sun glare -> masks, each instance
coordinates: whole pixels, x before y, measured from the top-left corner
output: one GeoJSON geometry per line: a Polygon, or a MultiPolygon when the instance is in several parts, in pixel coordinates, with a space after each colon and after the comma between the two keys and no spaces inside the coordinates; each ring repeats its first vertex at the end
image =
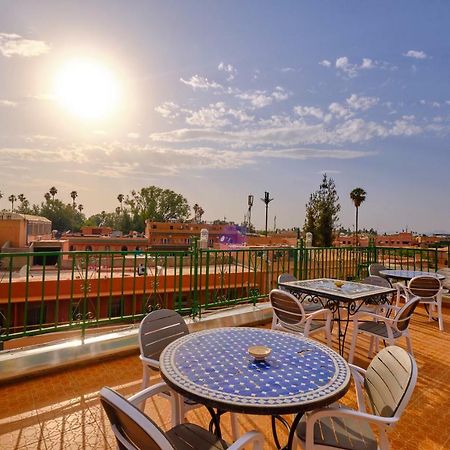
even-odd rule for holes
{"type": "Polygon", "coordinates": [[[56,74],[54,86],[54,93],[57,101],[73,114],[84,119],[102,119],[108,117],[117,109],[120,95],[119,83],[111,70],[99,63],[89,60],[76,59],[69,61],[62,66],[56,74]]]}

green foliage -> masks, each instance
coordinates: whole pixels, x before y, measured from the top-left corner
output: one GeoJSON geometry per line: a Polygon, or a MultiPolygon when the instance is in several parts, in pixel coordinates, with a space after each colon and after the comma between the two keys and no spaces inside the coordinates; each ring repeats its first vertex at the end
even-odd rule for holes
{"type": "Polygon", "coordinates": [[[332,246],[333,234],[338,222],[338,214],[340,210],[339,197],[337,193],[334,180],[328,177],[324,173],[319,189],[310,195],[309,201],[306,207],[306,212],[305,221],[303,229],[304,232],[311,232],[313,235],[313,246],[323,246],[327,247],[332,246]]]}
{"type": "Polygon", "coordinates": [[[133,230],[144,232],[146,220],[161,222],[166,222],[171,220],[184,221],[189,217],[189,206],[185,197],[169,189],[165,189],[155,186],[150,186],[145,188],[141,188],[138,192],[134,191],[131,192],[131,198],[128,195],[124,203],[129,206],[132,219],[133,230]]]}
{"type": "Polygon", "coordinates": [[[65,204],[59,200],[50,200],[40,205],[33,205],[31,212],[33,214],[42,216],[48,218],[52,223],[52,229],[54,229],[62,232],[70,230],[73,231],[79,231],[85,220],[85,216],[75,209],[70,205],[65,204]]]}

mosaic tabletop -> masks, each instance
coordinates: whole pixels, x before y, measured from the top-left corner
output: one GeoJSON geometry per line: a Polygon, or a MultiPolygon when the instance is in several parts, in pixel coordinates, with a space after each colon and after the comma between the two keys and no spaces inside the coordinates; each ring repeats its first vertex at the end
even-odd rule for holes
{"type": "Polygon", "coordinates": [[[278,331],[255,328],[232,328],[206,330],[185,336],[168,345],[162,353],[160,358],[161,374],[167,383],[180,393],[199,402],[222,409],[261,414],[300,412],[333,402],[347,391],[350,378],[349,367],[343,358],[327,346],[301,336],[278,331]],[[248,348],[254,345],[263,345],[271,348],[272,352],[264,361],[257,361],[248,354],[248,348]]]}
{"type": "Polygon", "coordinates": [[[432,272],[417,271],[407,270],[395,270],[387,269],[385,270],[381,270],[379,274],[392,278],[403,279],[408,280],[418,276],[431,276],[437,278],[441,280],[445,279],[445,276],[438,273],[432,272]]]}
{"type": "Polygon", "coordinates": [[[281,283],[279,284],[288,288],[288,289],[299,290],[303,292],[326,296],[332,296],[336,298],[351,300],[358,300],[377,295],[384,295],[395,291],[394,289],[354,282],[345,281],[323,278],[325,279],[314,279],[281,283]]]}

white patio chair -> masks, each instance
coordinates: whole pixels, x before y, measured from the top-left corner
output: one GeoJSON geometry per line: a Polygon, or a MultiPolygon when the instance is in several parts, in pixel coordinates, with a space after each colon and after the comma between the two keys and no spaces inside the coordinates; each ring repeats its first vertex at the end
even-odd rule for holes
{"type": "MultiPolygon", "coordinates": [[[[165,392],[169,389],[163,381],[132,396],[128,400],[113,390],[107,387],[102,388],[100,392],[100,400],[111,424],[119,450],[145,449],[160,450],[183,450],[190,449],[201,450],[222,449],[237,450],[253,443],[253,450],[263,450],[264,439],[261,433],[252,431],[246,433],[230,446],[226,442],[210,432],[197,425],[188,423],[184,424],[177,424],[167,432],[162,431],[157,424],[137,407],[151,396],[165,392]]],[[[180,418],[179,412],[172,411],[173,416],[180,418]]]]}
{"type": "Polygon", "coordinates": [[[413,393],[417,379],[417,365],[413,357],[404,350],[396,346],[389,346],[380,351],[371,362],[367,370],[351,365],[350,366],[355,385],[358,406],[358,410],[351,409],[339,404],[335,404],[330,407],[317,410],[307,414],[302,420],[297,428],[296,433],[297,442],[306,450],[347,449],[386,450],[390,449],[387,430],[393,427],[399,420],[413,393]],[[378,437],[373,431],[370,425],[374,426],[378,433],[378,437]],[[370,406],[367,410],[365,398],[370,406]]]}
{"type": "Polygon", "coordinates": [[[444,327],[442,311],[442,295],[445,290],[440,282],[436,277],[430,276],[419,276],[411,279],[406,286],[399,284],[397,286],[397,306],[399,306],[402,301],[407,301],[413,297],[420,297],[420,303],[426,305],[430,323],[433,319],[432,315],[435,308],[437,309],[437,315],[440,332],[444,330],[444,327]]]}
{"type": "Polygon", "coordinates": [[[371,265],[370,263],[368,270],[369,276],[377,276],[385,279],[388,281],[390,288],[391,286],[391,284],[387,277],[381,274],[380,275],[380,271],[385,270],[388,268],[382,264],[378,263],[372,263],[371,265]]]}
{"type": "MultiPolygon", "coordinates": [[[[307,299],[306,297],[306,299],[302,301],[303,309],[304,307],[305,312],[309,313],[312,312],[319,310],[323,308],[320,302],[313,302],[307,299]]],[[[289,292],[288,289],[283,286],[280,285],[280,283],[295,281],[298,281],[298,279],[292,275],[288,273],[283,273],[278,276],[278,289],[289,292]]]]}
{"type": "MultiPolygon", "coordinates": [[[[160,365],[159,360],[160,354],[166,346],[175,340],[189,333],[189,330],[183,318],[176,311],[165,309],[160,309],[150,313],[141,321],[139,329],[139,337],[140,357],[143,367],[143,375],[142,388],[144,389],[149,386],[150,376],[152,370],[159,372],[160,365]]],[[[203,406],[202,405],[188,399],[184,399],[180,402],[182,422],[187,411],[203,406]]],[[[235,414],[231,414],[231,419],[233,438],[237,439],[239,432],[237,419],[235,414]]],[[[162,394],[168,398],[172,395],[170,391],[162,394]]],[[[140,407],[144,408],[145,402],[140,407]]]]}
{"type": "Polygon", "coordinates": [[[329,309],[321,309],[307,314],[301,302],[294,296],[288,292],[278,289],[274,289],[270,292],[269,297],[273,310],[272,329],[280,330],[295,333],[301,333],[306,337],[318,332],[323,331],[329,347],[332,346],[331,334],[333,314],[329,309]]]}
{"type": "MultiPolygon", "coordinates": [[[[372,275],[365,278],[360,281],[360,283],[381,287],[392,288],[390,282],[385,278],[379,277],[381,276],[376,276],[372,275]]],[[[379,314],[383,311],[384,304],[377,305],[363,304],[358,310],[358,312],[369,312],[379,314]]],[[[388,300],[389,303],[392,303],[393,294],[390,294],[388,300]]]]}
{"type": "Polygon", "coordinates": [[[400,337],[405,337],[407,345],[408,352],[413,355],[412,343],[408,331],[410,321],[416,307],[420,300],[420,297],[414,297],[402,307],[398,307],[385,304],[383,314],[378,314],[365,312],[353,314],[353,335],[348,359],[349,363],[353,363],[354,354],[356,347],[357,339],[359,334],[363,333],[370,336],[369,357],[372,357],[374,343],[378,352],[380,340],[386,340],[389,345],[393,345],[400,337]],[[395,315],[392,319],[388,315],[394,311],[395,315]],[[366,321],[371,317],[374,321],[366,321]],[[361,318],[365,320],[360,321],[361,318]]]}

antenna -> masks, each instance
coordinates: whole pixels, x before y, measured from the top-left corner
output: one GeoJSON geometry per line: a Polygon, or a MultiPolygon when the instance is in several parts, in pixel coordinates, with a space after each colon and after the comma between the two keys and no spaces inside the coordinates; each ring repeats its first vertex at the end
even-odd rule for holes
{"type": "Polygon", "coordinates": [[[265,236],[267,236],[268,220],[268,209],[269,203],[273,200],[275,199],[271,198],[269,192],[266,191],[264,196],[265,197],[260,199],[265,203],[266,214],[265,215],[265,236]]]}

